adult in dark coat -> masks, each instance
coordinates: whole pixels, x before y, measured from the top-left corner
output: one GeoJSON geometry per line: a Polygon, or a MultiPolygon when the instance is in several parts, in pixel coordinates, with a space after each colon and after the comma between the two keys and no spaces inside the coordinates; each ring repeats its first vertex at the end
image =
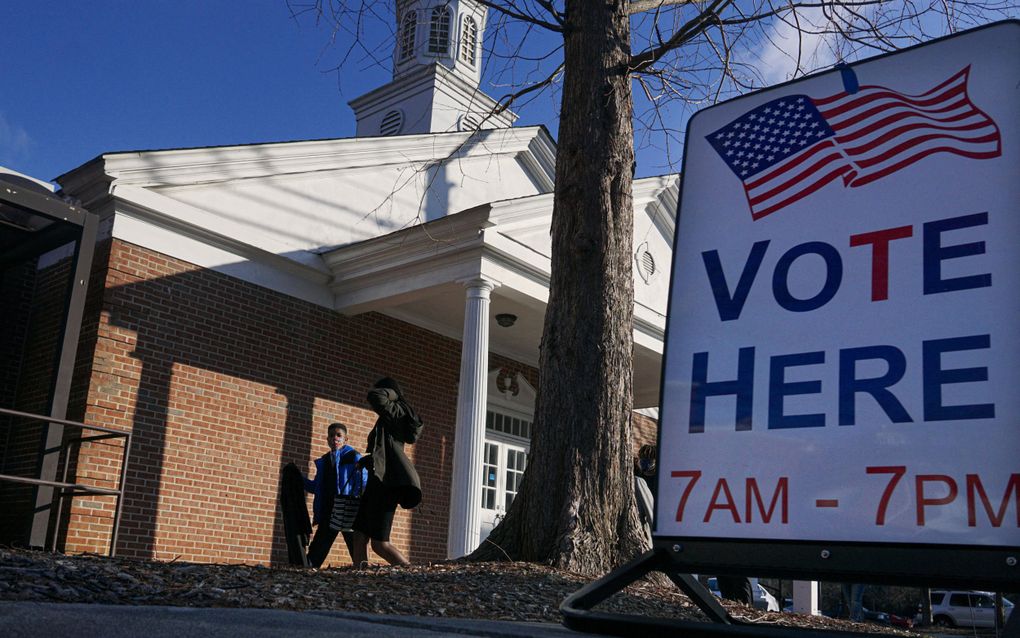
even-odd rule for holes
{"type": "Polygon", "coordinates": [[[367,397],[368,403],[379,416],[373,429],[369,434],[367,449],[362,464],[369,468],[368,484],[362,497],[361,507],[353,525],[354,537],[352,557],[356,566],[367,562],[367,548],[370,539],[373,551],[392,565],[405,565],[410,564],[399,550],[389,542],[392,525],[397,505],[408,510],[416,506],[422,501],[421,483],[415,468],[405,454],[404,445],[416,443],[423,427],[422,422],[404,398],[399,386],[394,379],[387,377],[376,382],[367,397]]]}

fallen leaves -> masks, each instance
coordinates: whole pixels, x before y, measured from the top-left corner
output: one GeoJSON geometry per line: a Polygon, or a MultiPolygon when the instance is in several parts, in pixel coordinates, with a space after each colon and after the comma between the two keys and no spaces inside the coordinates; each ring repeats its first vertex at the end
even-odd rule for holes
{"type": "MultiPolygon", "coordinates": [[[[292,610],[326,610],[369,613],[559,623],[562,619],[558,609],[564,598],[588,583],[589,578],[544,566],[519,562],[468,563],[455,561],[399,567],[335,568],[321,570],[229,564],[197,564],[138,560],[87,555],[71,556],[16,549],[0,549],[0,600],[213,607],[266,608],[292,610]]],[[[640,581],[601,604],[599,610],[656,617],[704,620],[699,610],[678,590],[640,581]]],[[[725,602],[732,615],[745,621],[791,626],[895,633],[890,628],[818,617],[769,613],[725,602]]]]}

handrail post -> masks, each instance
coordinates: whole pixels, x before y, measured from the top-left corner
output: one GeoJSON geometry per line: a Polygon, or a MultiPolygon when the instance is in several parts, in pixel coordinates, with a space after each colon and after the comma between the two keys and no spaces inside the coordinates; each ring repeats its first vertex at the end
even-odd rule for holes
{"type": "Polygon", "coordinates": [[[81,494],[110,495],[116,496],[109,552],[110,557],[115,556],[122,510],[132,438],[132,432],[40,415],[0,408],[0,414],[33,421],[41,421],[48,425],[55,423],[64,426],[76,427],[80,430],[91,430],[106,433],[102,435],[86,437],[82,435],[61,442],[55,451],[63,455],[64,463],[60,481],[49,479],[36,479],[12,475],[0,474],[0,481],[22,483],[57,491],[56,527],[49,543],[50,551],[57,552],[64,499],[81,494]],[[121,466],[116,489],[68,482],[71,445],[78,445],[80,458],[81,443],[85,440],[99,440],[109,438],[124,438],[124,447],[121,456],[121,466]]]}
{"type": "Polygon", "coordinates": [[[115,502],[114,522],[111,537],[110,549],[109,553],[112,558],[116,555],[116,545],[119,533],[119,526],[122,512],[124,495],[124,487],[126,484],[126,478],[132,439],[132,434],[126,431],[125,436],[124,451],[121,469],[121,474],[119,482],[120,489],[115,502]]]}

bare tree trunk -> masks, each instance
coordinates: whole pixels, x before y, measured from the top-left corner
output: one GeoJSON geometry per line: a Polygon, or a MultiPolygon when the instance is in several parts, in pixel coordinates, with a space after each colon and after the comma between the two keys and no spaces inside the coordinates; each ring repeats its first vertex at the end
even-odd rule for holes
{"type": "Polygon", "coordinates": [[[634,162],[631,89],[628,74],[630,30],[626,1],[600,2],[570,0],[566,12],[563,91],[557,154],[555,199],[552,222],[552,275],[541,350],[539,393],[531,452],[522,487],[506,517],[471,559],[511,559],[544,562],[590,576],[603,573],[640,552],[646,545],[635,510],[631,456],[633,274],[632,269],[633,219],[632,188],[634,162]]]}

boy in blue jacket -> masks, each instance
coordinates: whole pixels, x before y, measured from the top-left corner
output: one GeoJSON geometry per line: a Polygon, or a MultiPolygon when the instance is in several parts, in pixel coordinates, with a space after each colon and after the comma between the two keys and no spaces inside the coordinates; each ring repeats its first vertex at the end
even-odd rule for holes
{"type": "MultiPolygon", "coordinates": [[[[350,495],[361,495],[367,480],[367,470],[358,468],[357,463],[362,457],[354,448],[347,444],[347,427],[340,422],[329,425],[327,439],[331,450],[315,461],[316,472],[314,479],[305,478],[305,491],[314,494],[313,507],[313,520],[316,530],[309,546],[308,555],[309,564],[316,568],[321,566],[329,552],[338,532],[330,528],[330,519],[333,509],[335,496],[339,493],[350,495]]],[[[351,532],[345,530],[342,534],[349,553],[351,552],[353,536],[351,532]]]]}

